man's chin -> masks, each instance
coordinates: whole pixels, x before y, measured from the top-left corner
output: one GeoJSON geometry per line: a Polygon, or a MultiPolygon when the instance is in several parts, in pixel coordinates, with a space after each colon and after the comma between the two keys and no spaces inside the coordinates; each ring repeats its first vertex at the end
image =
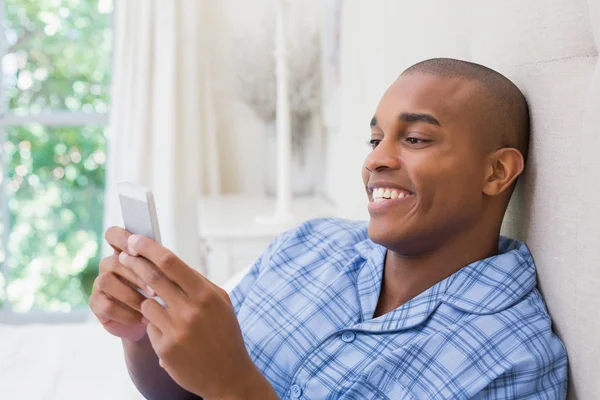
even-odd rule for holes
{"type": "Polygon", "coordinates": [[[371,218],[368,227],[368,235],[370,240],[376,243],[389,248],[389,246],[395,243],[402,242],[407,234],[403,228],[398,227],[398,224],[392,224],[386,221],[383,221],[378,218],[371,218]]]}
{"type": "Polygon", "coordinates": [[[368,235],[370,240],[375,243],[400,254],[411,255],[420,253],[424,244],[423,232],[419,232],[415,229],[411,229],[410,225],[395,221],[393,224],[385,221],[379,221],[372,218],[369,223],[368,230],[368,235]]]}

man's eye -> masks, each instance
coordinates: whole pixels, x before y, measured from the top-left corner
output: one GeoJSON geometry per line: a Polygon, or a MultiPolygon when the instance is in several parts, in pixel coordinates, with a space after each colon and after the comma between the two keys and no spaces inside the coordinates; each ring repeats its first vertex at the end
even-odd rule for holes
{"type": "Polygon", "coordinates": [[[409,144],[421,144],[429,142],[429,140],[416,138],[412,137],[409,137],[405,139],[409,144]]]}
{"type": "Polygon", "coordinates": [[[368,141],[367,140],[367,145],[373,149],[374,149],[378,146],[377,145],[382,141],[377,139],[373,139],[368,141]]]}

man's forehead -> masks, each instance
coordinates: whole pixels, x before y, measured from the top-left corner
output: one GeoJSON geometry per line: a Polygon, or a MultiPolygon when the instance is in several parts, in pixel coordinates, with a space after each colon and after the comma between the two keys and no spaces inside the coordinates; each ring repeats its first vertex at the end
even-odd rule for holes
{"type": "Polygon", "coordinates": [[[425,112],[433,114],[442,119],[469,108],[470,100],[477,86],[474,80],[456,77],[447,77],[418,73],[413,73],[405,75],[401,75],[388,89],[383,96],[377,108],[376,116],[379,120],[406,112],[425,112]]]}

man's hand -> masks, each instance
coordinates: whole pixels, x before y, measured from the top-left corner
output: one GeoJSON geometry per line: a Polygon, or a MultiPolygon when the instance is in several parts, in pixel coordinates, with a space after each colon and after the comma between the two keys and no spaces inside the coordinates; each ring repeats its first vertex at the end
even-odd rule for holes
{"type": "Polygon", "coordinates": [[[120,263],[128,268],[165,301],[167,308],[152,299],[143,300],[140,312],[148,319],[147,332],[153,347],[160,360],[160,364],[181,387],[206,399],[246,399],[259,398],[264,399],[277,398],[273,389],[255,366],[247,353],[237,319],[227,293],[188,266],[170,251],[149,238],[133,234],[128,241],[128,248],[119,255],[120,263]]]}
{"type": "Polygon", "coordinates": [[[125,268],[119,263],[118,255],[127,245],[127,240],[131,233],[119,227],[112,227],[107,230],[105,237],[107,241],[115,250],[114,254],[101,260],[99,275],[95,280],[89,302],[90,308],[97,318],[108,332],[118,337],[132,341],[138,341],[146,335],[146,327],[147,321],[141,313],[141,306],[145,297],[136,291],[136,285],[145,288],[144,283],[129,269],[125,268]]]}

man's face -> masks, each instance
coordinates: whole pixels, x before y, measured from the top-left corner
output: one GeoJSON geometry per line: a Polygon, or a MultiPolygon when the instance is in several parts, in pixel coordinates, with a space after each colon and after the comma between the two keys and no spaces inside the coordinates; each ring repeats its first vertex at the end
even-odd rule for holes
{"type": "Polygon", "coordinates": [[[481,217],[483,202],[482,188],[484,181],[486,154],[485,137],[480,120],[481,110],[475,99],[477,83],[459,78],[448,78],[416,73],[402,76],[387,90],[377,108],[371,130],[372,152],[367,156],[363,170],[363,179],[368,196],[370,213],[369,236],[373,241],[402,254],[419,254],[433,250],[446,241],[475,225],[481,217]]]}

